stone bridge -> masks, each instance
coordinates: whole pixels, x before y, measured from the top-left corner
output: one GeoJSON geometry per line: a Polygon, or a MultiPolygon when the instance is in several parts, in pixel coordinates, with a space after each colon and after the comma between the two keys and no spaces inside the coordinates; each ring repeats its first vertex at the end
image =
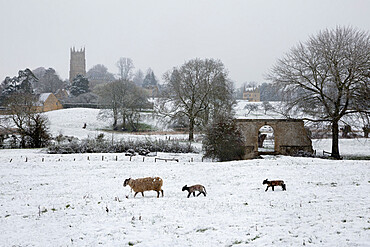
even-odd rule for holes
{"type": "Polygon", "coordinates": [[[254,158],[261,154],[267,154],[267,153],[258,152],[258,136],[260,128],[266,125],[272,127],[274,134],[274,151],[269,153],[270,154],[274,154],[291,155],[295,154],[299,151],[313,153],[312,143],[310,138],[304,126],[303,120],[295,119],[237,119],[236,122],[238,126],[243,133],[245,138],[246,144],[246,150],[245,159],[249,159],[254,158]]]}

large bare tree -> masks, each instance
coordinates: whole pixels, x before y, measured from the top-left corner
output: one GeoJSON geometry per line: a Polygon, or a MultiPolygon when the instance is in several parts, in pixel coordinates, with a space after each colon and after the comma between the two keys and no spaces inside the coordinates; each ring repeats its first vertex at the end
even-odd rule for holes
{"type": "Polygon", "coordinates": [[[278,60],[276,65],[272,68],[267,78],[282,90],[284,94],[283,99],[286,104],[287,114],[293,110],[301,111],[305,116],[306,120],[327,122],[331,125],[332,137],[332,145],[331,156],[334,158],[340,158],[338,139],[339,137],[339,123],[343,117],[350,114],[357,113],[368,115],[370,108],[370,92],[369,88],[370,74],[370,37],[369,32],[362,31],[352,27],[337,27],[334,29],[327,29],[319,32],[316,36],[311,36],[305,43],[300,43],[291,49],[283,58],[278,60]]]}
{"type": "Polygon", "coordinates": [[[132,79],[133,75],[133,69],[135,68],[133,62],[131,58],[122,57],[117,61],[116,65],[119,71],[118,75],[122,81],[128,81],[132,79]]]}
{"type": "Polygon", "coordinates": [[[140,111],[149,105],[147,96],[143,89],[137,86],[131,81],[126,81],[118,80],[113,82],[105,84],[104,86],[97,87],[95,91],[99,96],[100,104],[104,105],[106,109],[102,109],[100,112],[100,117],[104,118],[106,117],[113,118],[113,129],[118,129],[118,123],[121,122],[123,130],[128,129],[137,130],[140,118],[140,111]]]}
{"type": "Polygon", "coordinates": [[[189,61],[180,66],[169,71],[163,76],[166,83],[164,92],[165,94],[160,105],[160,113],[164,114],[171,117],[186,117],[189,122],[189,140],[194,140],[194,127],[198,125],[203,126],[207,125],[217,114],[227,113],[231,112],[232,105],[234,104],[233,96],[233,85],[227,78],[227,72],[223,64],[220,60],[210,59],[200,59],[196,58],[189,61]]]}

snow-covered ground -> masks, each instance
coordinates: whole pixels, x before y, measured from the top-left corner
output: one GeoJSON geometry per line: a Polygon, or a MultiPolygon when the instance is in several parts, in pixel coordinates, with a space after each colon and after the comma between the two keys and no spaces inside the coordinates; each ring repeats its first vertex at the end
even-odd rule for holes
{"type": "MultiPolygon", "coordinates": [[[[150,133],[144,135],[140,134],[120,132],[109,133],[103,130],[112,128],[112,122],[106,119],[99,119],[98,117],[99,109],[75,108],[63,109],[55,111],[51,111],[46,113],[50,123],[50,131],[53,136],[56,136],[60,134],[68,136],[74,136],[80,139],[97,137],[101,132],[108,138],[120,139],[124,138],[128,139],[139,138],[164,138],[168,137],[180,139],[186,139],[187,135],[183,134],[161,135],[154,135],[150,133]],[[88,126],[83,130],[84,123],[88,126]]],[[[160,125],[151,114],[146,114],[144,117],[143,122],[155,126],[160,125]]]]}
{"type": "MultiPolygon", "coordinates": [[[[277,119],[282,118],[282,115],[270,110],[265,113],[264,111],[263,102],[249,102],[245,100],[237,100],[237,103],[234,108],[236,114],[236,118],[241,119],[277,119]],[[248,105],[254,105],[258,108],[255,110],[249,110],[245,107],[248,105]]],[[[270,103],[272,107],[277,108],[280,104],[280,102],[268,102],[270,103]]]]}
{"type": "MultiPolygon", "coordinates": [[[[154,161],[156,157],[135,156],[131,159],[123,154],[87,154],[51,155],[40,149],[22,150],[1,150],[0,151],[0,246],[206,246],[370,246],[370,162],[354,160],[329,160],[313,158],[299,158],[279,156],[266,156],[262,159],[218,163],[214,162],[202,162],[201,154],[173,154],[157,153],[158,158],[177,158],[179,162],[154,161]],[[159,175],[164,181],[164,197],[156,198],[155,191],[145,192],[144,198],[139,195],[135,198],[128,187],[121,186],[125,178],[136,178],[159,175]],[[187,192],[180,191],[183,185],[202,184],[207,188],[207,197],[186,198],[187,192]],[[279,188],[265,192],[265,186],[261,182],[265,179],[284,179],[288,191],[283,191],[279,188]]],[[[97,110],[85,109],[66,109],[47,113],[51,124],[50,129],[53,134],[73,135],[79,138],[95,137],[108,123],[96,119],[97,110]],[[81,129],[85,121],[88,129],[81,129]]],[[[369,155],[370,143],[364,139],[339,140],[341,154],[369,155]]],[[[330,140],[313,140],[314,149],[330,151],[330,140]]],[[[140,138],[136,135],[115,134],[115,138],[140,138]]],[[[158,135],[151,138],[164,138],[158,135]]]]}
{"type": "MultiPolygon", "coordinates": [[[[310,158],[268,157],[264,159],[221,163],[211,162],[201,162],[199,155],[189,154],[180,157],[180,162],[154,161],[154,157],[144,158],[137,156],[131,161],[122,154],[95,154],[49,155],[37,150],[0,150],[0,188],[0,246],[126,246],[131,245],[144,246],[298,246],[302,244],[316,246],[369,246],[370,242],[370,188],[370,178],[369,161],[336,161],[310,158]],[[134,199],[128,187],[121,186],[125,178],[135,177],[160,176],[164,181],[164,197],[156,198],[156,192],[146,192],[143,199],[140,194],[134,199]],[[207,197],[186,198],[187,192],[181,192],[182,186],[200,183],[206,187],[208,193],[207,197]],[[286,180],[287,192],[278,188],[265,192],[262,182],[265,178],[286,180]]],[[[169,154],[158,154],[158,157],[175,157],[169,154]]]]}

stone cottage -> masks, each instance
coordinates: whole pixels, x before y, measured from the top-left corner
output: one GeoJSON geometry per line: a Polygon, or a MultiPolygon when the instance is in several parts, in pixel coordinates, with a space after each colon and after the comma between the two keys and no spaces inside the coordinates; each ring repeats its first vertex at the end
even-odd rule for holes
{"type": "Polygon", "coordinates": [[[39,99],[36,105],[36,111],[43,112],[51,111],[54,110],[63,109],[63,107],[61,103],[56,97],[53,93],[43,93],[39,95],[39,99]]]}

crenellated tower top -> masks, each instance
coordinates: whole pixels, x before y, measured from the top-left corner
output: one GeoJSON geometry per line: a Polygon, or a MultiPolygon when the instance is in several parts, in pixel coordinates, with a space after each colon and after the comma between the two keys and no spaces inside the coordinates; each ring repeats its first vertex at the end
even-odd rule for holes
{"type": "Polygon", "coordinates": [[[69,81],[72,82],[74,78],[78,75],[81,75],[86,76],[86,66],[85,51],[85,47],[84,47],[79,50],[74,47],[70,48],[70,66],[69,77],[69,81]]]}

